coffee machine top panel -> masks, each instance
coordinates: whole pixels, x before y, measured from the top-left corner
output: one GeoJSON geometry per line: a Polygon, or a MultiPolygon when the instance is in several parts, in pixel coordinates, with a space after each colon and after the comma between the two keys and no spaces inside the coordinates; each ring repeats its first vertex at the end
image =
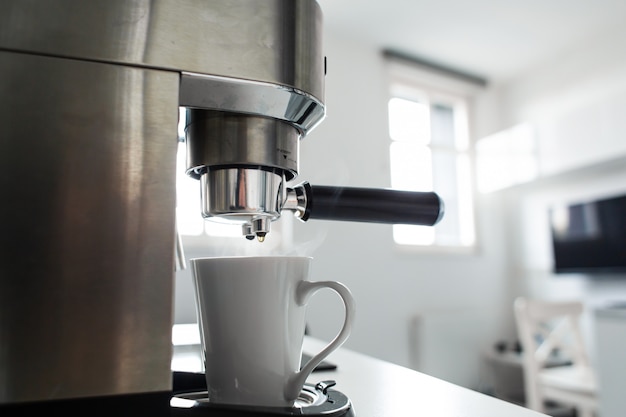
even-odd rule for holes
{"type": "Polygon", "coordinates": [[[294,90],[322,104],[324,98],[324,80],[325,66],[322,48],[322,12],[315,0],[231,0],[222,2],[193,0],[97,0],[91,1],[73,0],[41,1],[9,0],[0,2],[0,49],[169,70],[271,84],[294,90]]]}

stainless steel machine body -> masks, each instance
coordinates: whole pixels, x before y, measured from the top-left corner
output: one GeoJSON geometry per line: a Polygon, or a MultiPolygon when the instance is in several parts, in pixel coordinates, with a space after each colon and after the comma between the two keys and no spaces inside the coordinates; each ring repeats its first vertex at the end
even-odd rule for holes
{"type": "MultiPolygon", "coordinates": [[[[297,140],[323,118],[324,60],[321,49],[321,10],[314,0],[239,0],[211,1],[189,0],[66,0],[44,1],[8,0],[0,2],[0,190],[1,247],[0,306],[0,404],[171,390],[171,340],[175,230],[175,162],[178,108],[183,106],[222,115],[236,113],[245,125],[272,125],[297,140]]],[[[289,159],[289,170],[297,170],[297,142],[290,141],[288,151],[266,156],[268,160],[289,159]]],[[[255,182],[247,189],[264,202],[268,195],[255,182]]],[[[248,133],[274,140],[275,130],[248,133]]],[[[230,175],[218,175],[216,181],[230,181],[230,175]]],[[[270,183],[274,194],[282,184],[270,183]]]]}

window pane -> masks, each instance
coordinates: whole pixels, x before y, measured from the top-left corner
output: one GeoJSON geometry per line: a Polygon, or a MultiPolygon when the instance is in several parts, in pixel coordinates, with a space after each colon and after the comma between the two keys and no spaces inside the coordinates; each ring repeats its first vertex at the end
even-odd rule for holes
{"type": "Polygon", "coordinates": [[[431,113],[431,125],[432,145],[445,146],[451,148],[455,148],[455,123],[454,110],[452,107],[440,104],[436,104],[432,106],[431,113]]]}
{"type": "Polygon", "coordinates": [[[435,226],[436,232],[436,244],[448,246],[472,246],[475,240],[472,198],[472,187],[469,154],[445,151],[433,151],[434,180],[434,189],[444,202],[445,206],[445,213],[441,222],[435,226]]]}
{"type": "Polygon", "coordinates": [[[452,97],[447,102],[449,95],[437,94],[430,96],[424,92],[417,92],[413,100],[395,97],[388,102],[390,139],[391,184],[393,188],[414,191],[435,191],[445,203],[445,213],[441,222],[435,226],[393,225],[393,238],[396,243],[404,245],[466,247],[475,245],[474,220],[470,158],[468,151],[469,140],[466,104],[461,97],[452,97]]]}
{"type": "Polygon", "coordinates": [[[433,160],[434,180],[433,189],[440,195],[448,199],[455,196],[458,191],[458,185],[456,180],[458,176],[457,157],[457,153],[444,150],[434,150],[432,158],[433,160]]]}
{"type": "Polygon", "coordinates": [[[411,143],[397,142],[391,142],[390,149],[391,181],[393,188],[411,191],[433,191],[433,162],[430,148],[426,146],[411,143]]]}
{"type": "Polygon", "coordinates": [[[422,144],[429,144],[431,139],[430,130],[430,115],[429,106],[426,104],[398,98],[393,98],[388,102],[389,120],[389,127],[390,137],[395,141],[412,142],[422,144]]]}
{"type": "Polygon", "coordinates": [[[393,226],[393,238],[396,243],[407,245],[432,245],[435,241],[435,228],[427,226],[405,225],[397,224],[393,226]]]}
{"type": "Polygon", "coordinates": [[[459,223],[458,185],[457,180],[458,177],[457,156],[455,152],[439,151],[433,153],[433,164],[435,168],[435,181],[434,188],[445,204],[445,213],[443,218],[439,224],[435,226],[437,230],[437,242],[450,245],[458,245],[459,223]]]}
{"type": "Polygon", "coordinates": [[[465,154],[461,154],[457,156],[457,164],[458,170],[457,174],[459,217],[459,232],[460,244],[464,246],[469,246],[474,245],[475,241],[474,212],[473,207],[472,188],[471,167],[469,155],[465,154]]]}

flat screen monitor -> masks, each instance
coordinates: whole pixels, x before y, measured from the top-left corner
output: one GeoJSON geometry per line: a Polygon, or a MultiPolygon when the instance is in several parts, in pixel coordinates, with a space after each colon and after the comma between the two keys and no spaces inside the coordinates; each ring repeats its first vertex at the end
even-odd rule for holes
{"type": "Polygon", "coordinates": [[[626,272],[626,195],[601,199],[551,208],[549,213],[554,260],[554,269],[556,273],[584,272],[590,273],[619,272],[626,272]]]}

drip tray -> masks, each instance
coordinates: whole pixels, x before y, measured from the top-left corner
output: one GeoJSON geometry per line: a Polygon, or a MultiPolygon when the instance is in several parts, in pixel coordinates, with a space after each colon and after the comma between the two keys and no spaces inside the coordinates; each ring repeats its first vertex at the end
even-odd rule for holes
{"type": "Polygon", "coordinates": [[[336,417],[343,416],[354,416],[349,399],[340,392],[329,388],[335,385],[335,381],[323,381],[315,385],[305,384],[296,401],[294,407],[264,407],[212,404],[209,400],[207,391],[202,391],[176,394],[171,401],[171,408],[188,409],[192,408],[197,409],[212,410],[217,413],[212,415],[234,415],[234,413],[239,416],[264,414],[289,416],[296,415],[336,417]]]}

